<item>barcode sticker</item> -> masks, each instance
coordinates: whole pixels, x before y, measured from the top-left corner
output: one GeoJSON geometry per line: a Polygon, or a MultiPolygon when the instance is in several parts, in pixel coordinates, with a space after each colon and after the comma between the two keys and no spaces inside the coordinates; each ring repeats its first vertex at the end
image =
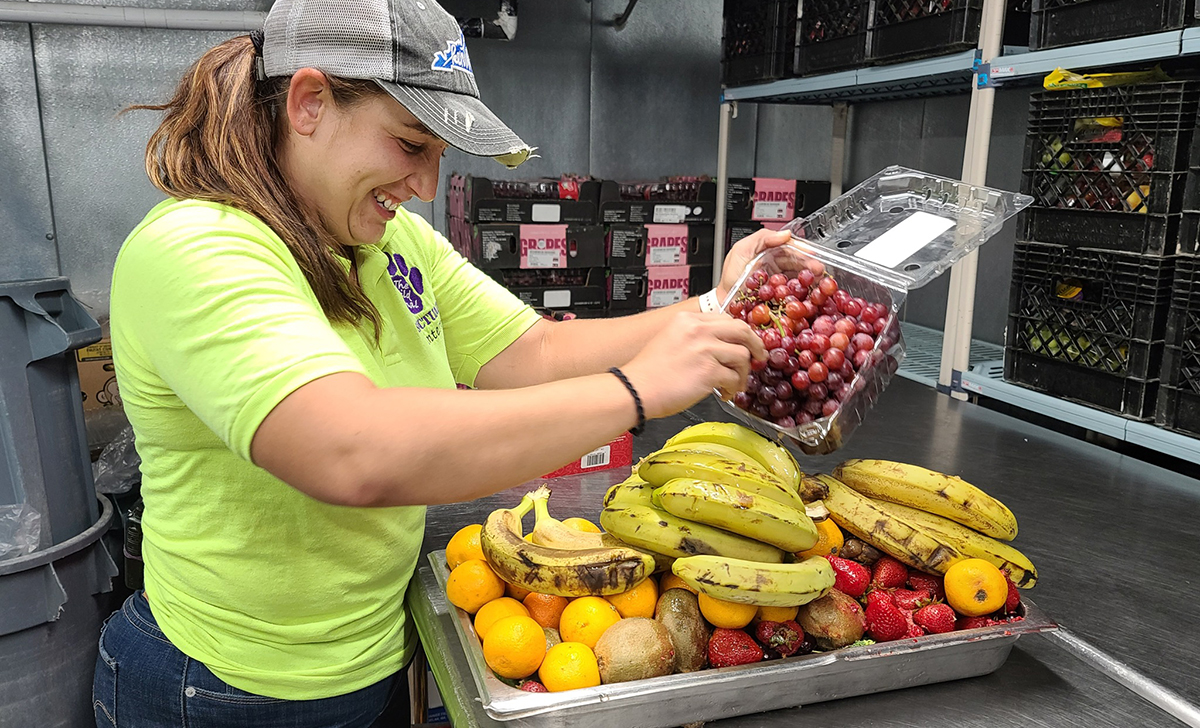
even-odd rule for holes
{"type": "Polygon", "coordinates": [[[912,215],[883,234],[857,252],[856,257],[890,268],[895,268],[955,225],[955,221],[917,210],[912,215]]]}
{"type": "Polygon", "coordinates": [[[788,203],[784,201],[759,201],[754,203],[752,217],[754,220],[765,221],[776,221],[785,220],[787,215],[788,203]]]}
{"type": "Polygon", "coordinates": [[[658,308],[672,305],[683,300],[682,291],[675,289],[653,290],[649,295],[648,308],[658,308]]]}
{"type": "Polygon", "coordinates": [[[561,219],[561,206],[557,204],[535,204],[531,205],[531,213],[532,221],[536,223],[558,223],[561,219]]]}
{"type": "Polygon", "coordinates": [[[581,460],[581,468],[586,469],[607,466],[611,460],[611,445],[606,445],[585,455],[581,460]]]}
{"type": "Polygon", "coordinates": [[[531,269],[556,269],[565,267],[565,255],[563,250],[531,250],[527,251],[526,256],[525,267],[531,269]]]}
{"type": "Polygon", "coordinates": [[[650,249],[650,258],[647,264],[654,265],[677,265],[681,263],[682,251],[676,247],[655,247],[650,249]]]}
{"type": "Polygon", "coordinates": [[[571,291],[569,290],[560,290],[546,291],[543,296],[543,306],[547,308],[568,308],[571,304],[571,291]]]}
{"type": "Polygon", "coordinates": [[[653,219],[653,223],[668,224],[678,224],[684,222],[689,212],[688,206],[682,205],[669,205],[659,204],[654,206],[653,219]]]}

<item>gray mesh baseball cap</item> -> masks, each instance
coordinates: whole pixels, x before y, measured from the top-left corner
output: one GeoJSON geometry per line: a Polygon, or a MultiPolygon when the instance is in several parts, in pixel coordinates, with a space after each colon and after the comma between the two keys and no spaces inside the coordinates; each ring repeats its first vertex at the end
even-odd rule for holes
{"type": "Polygon", "coordinates": [[[432,132],[453,147],[476,156],[492,157],[511,168],[523,163],[534,151],[482,104],[459,23],[433,0],[277,0],[268,12],[263,29],[263,66],[267,77],[288,76],[308,66],[339,77],[374,80],[432,132]]]}

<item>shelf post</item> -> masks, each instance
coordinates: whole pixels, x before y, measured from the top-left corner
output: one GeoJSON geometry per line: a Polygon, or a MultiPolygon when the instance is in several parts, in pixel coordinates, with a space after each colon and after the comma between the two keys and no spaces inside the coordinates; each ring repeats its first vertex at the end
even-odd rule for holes
{"type": "Polygon", "coordinates": [[[714,289],[720,282],[724,260],[726,233],[726,208],[728,177],[728,160],[730,127],[731,121],[735,114],[735,102],[723,100],[720,107],[716,185],[717,202],[716,207],[713,261],[713,283],[714,289]]]}
{"type": "Polygon", "coordinates": [[[842,195],[845,175],[845,151],[846,145],[849,108],[848,104],[843,102],[833,104],[830,183],[831,181],[830,200],[835,199],[842,195]]]}
{"type": "MultiPolygon", "coordinates": [[[[967,400],[967,393],[961,386],[962,373],[969,368],[978,261],[978,252],[974,251],[952,268],[945,321],[938,390],[960,400],[967,400]]],[[[965,183],[978,186],[986,185],[986,180],[994,111],[995,87],[990,84],[982,86],[977,82],[973,85],[967,130],[962,179],[965,183]]],[[[985,0],[981,25],[979,50],[981,63],[989,63],[1001,53],[1006,0],[985,0]]]]}

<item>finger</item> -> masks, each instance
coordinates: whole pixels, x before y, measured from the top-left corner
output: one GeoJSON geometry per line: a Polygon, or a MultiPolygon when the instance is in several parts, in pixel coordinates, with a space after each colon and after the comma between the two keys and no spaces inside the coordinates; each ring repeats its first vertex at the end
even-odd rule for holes
{"type": "Polygon", "coordinates": [[[739,387],[733,391],[740,391],[744,387],[750,372],[750,358],[746,349],[740,345],[727,343],[721,343],[714,348],[713,355],[724,368],[731,370],[738,376],[735,382],[739,387]]]}
{"type": "Polygon", "coordinates": [[[715,329],[714,335],[722,341],[733,344],[739,344],[747,349],[752,357],[760,361],[767,359],[767,352],[761,340],[745,322],[727,317],[725,321],[713,322],[715,329]]]}

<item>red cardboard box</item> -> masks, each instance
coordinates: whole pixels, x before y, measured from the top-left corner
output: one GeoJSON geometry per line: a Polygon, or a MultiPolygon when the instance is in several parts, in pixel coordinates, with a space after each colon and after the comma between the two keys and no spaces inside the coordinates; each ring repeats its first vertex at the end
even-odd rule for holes
{"type": "Polygon", "coordinates": [[[632,446],[633,438],[630,433],[626,433],[607,444],[585,455],[579,460],[564,466],[542,477],[551,478],[593,472],[614,468],[632,466],[632,446]]]}

